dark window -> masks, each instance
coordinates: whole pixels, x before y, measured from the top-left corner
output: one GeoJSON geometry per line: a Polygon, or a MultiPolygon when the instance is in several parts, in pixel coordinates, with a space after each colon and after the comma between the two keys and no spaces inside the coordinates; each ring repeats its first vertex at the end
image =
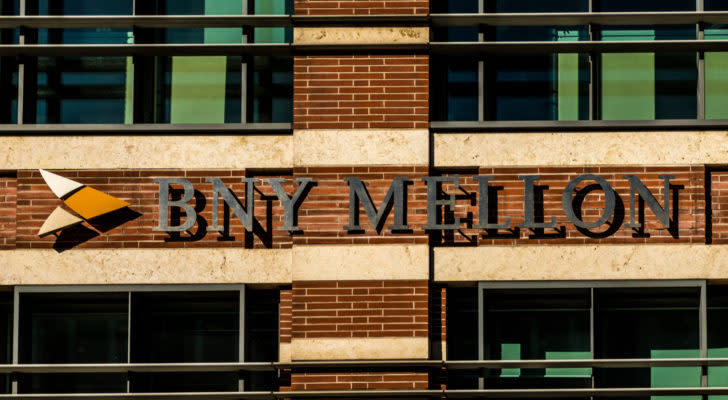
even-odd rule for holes
{"type": "MultiPolygon", "coordinates": [[[[700,356],[699,345],[699,288],[658,288],[652,289],[641,288],[637,289],[595,289],[595,350],[597,358],[696,358],[700,356]]],[[[611,368],[599,370],[595,377],[597,387],[693,387],[700,386],[700,367],[654,367],[642,369],[627,369],[611,368]]],[[[699,397],[686,397],[686,399],[699,399],[699,397]]]]}
{"type": "MultiPolygon", "coordinates": [[[[562,289],[544,290],[485,290],[484,305],[485,359],[498,360],[547,359],[591,359],[590,340],[590,294],[588,289],[579,289],[567,290],[562,289]]],[[[573,368],[519,369],[509,369],[491,370],[486,380],[486,387],[501,388],[589,387],[591,383],[591,370],[587,368],[573,368]]]]}
{"type": "Polygon", "coordinates": [[[696,4],[695,0],[642,0],[638,1],[628,0],[599,0],[599,11],[606,12],[621,12],[654,11],[696,11],[696,4]]]}
{"type": "MultiPolygon", "coordinates": [[[[278,357],[278,314],[279,290],[246,290],[246,321],[241,321],[240,290],[197,290],[150,292],[142,291],[95,293],[20,293],[19,342],[19,364],[115,363],[208,363],[250,361],[276,361],[278,357]],[[241,323],[245,324],[245,355],[241,354],[241,323]]],[[[128,387],[131,392],[189,392],[255,390],[277,390],[277,376],[269,372],[223,372],[117,373],[39,373],[19,375],[19,393],[53,393],[126,392],[128,387]]],[[[0,335],[5,341],[5,352],[0,352],[11,363],[9,356],[12,345],[12,295],[5,304],[0,296],[0,335]]],[[[0,375],[0,392],[8,389],[9,377],[0,375]]]]}
{"type": "MultiPolygon", "coordinates": [[[[7,364],[12,364],[12,342],[13,320],[13,292],[0,292],[0,363],[7,364]]],[[[0,394],[9,394],[11,390],[11,379],[9,374],[0,374],[0,394]]]]}
{"type": "MultiPolygon", "coordinates": [[[[20,295],[19,345],[19,362],[24,364],[75,363],[124,363],[127,359],[127,342],[128,298],[126,293],[37,294],[33,293],[24,293],[20,295]]],[[[124,374],[73,374],[42,374],[22,375],[19,384],[19,393],[126,392],[126,379],[124,374]]]]}

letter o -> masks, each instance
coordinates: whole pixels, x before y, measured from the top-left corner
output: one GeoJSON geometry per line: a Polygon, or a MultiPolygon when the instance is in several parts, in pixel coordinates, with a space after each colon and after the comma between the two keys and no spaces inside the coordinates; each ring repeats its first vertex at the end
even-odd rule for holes
{"type": "Polygon", "coordinates": [[[576,226],[582,228],[595,228],[600,226],[607,222],[612,216],[614,212],[616,203],[615,194],[612,188],[606,180],[599,176],[591,174],[585,174],[577,177],[570,182],[564,190],[562,194],[562,208],[568,219],[576,226]],[[599,219],[593,222],[586,222],[577,217],[572,206],[572,196],[578,184],[586,180],[591,180],[597,182],[605,194],[605,206],[604,211],[599,219]]]}

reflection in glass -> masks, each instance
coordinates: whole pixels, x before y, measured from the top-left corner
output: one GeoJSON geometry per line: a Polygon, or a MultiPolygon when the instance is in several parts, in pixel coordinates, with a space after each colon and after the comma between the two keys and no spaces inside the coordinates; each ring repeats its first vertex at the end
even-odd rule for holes
{"type": "MultiPolygon", "coordinates": [[[[127,322],[128,299],[126,293],[113,293],[35,294],[25,293],[20,295],[19,362],[32,364],[45,363],[123,363],[127,361],[127,322]]],[[[74,374],[44,374],[22,375],[19,384],[20,393],[122,392],[126,390],[126,379],[124,374],[74,374]]]]}
{"type": "MultiPolygon", "coordinates": [[[[704,54],[705,60],[705,119],[723,119],[728,118],[728,90],[728,52],[707,52],[704,54]]],[[[725,25],[708,25],[705,30],[705,36],[706,40],[723,40],[728,39],[728,27],[725,25]]]]}
{"type": "MultiPolygon", "coordinates": [[[[472,360],[478,358],[478,304],[477,287],[448,287],[446,292],[447,308],[447,329],[453,340],[446,340],[446,354],[448,360],[472,360]]],[[[480,370],[449,370],[448,375],[448,388],[457,389],[477,389],[480,370]]]]}
{"type": "MultiPolygon", "coordinates": [[[[12,345],[13,341],[12,337],[13,325],[13,292],[0,292],[0,363],[7,364],[12,364],[12,345]]],[[[9,394],[11,390],[11,379],[9,374],[0,374],[0,394],[9,394]]]]}
{"type": "MultiPolygon", "coordinates": [[[[246,324],[246,351],[245,360],[251,362],[264,362],[277,361],[279,357],[279,346],[278,342],[279,334],[278,318],[279,314],[279,298],[280,292],[277,288],[272,290],[246,290],[246,321],[255,322],[246,324]]],[[[245,390],[252,391],[263,391],[278,390],[277,379],[275,372],[249,372],[246,377],[245,384],[245,390]]]]}
{"type": "Polygon", "coordinates": [[[649,12],[664,11],[696,11],[696,2],[693,0],[642,0],[638,1],[630,0],[601,0],[596,4],[599,4],[599,11],[606,12],[632,12],[645,11],[649,12]]]}
{"type": "MultiPolygon", "coordinates": [[[[36,95],[35,114],[36,123],[132,123],[132,57],[38,57],[36,59],[37,77],[36,82],[30,82],[29,91],[36,95]],[[36,85],[37,90],[33,90],[32,84],[36,85]]],[[[28,13],[32,15],[132,15],[132,0],[124,0],[109,2],[100,2],[92,0],[40,0],[28,3],[28,13]]],[[[36,40],[41,44],[122,44],[133,43],[132,29],[95,28],[97,29],[38,29],[36,40]]]]}
{"type": "MultiPolygon", "coordinates": [[[[155,293],[132,293],[132,313],[131,362],[143,363],[196,362],[238,362],[239,320],[239,292],[177,292],[155,293]]],[[[223,373],[149,373],[137,374],[132,381],[132,392],[179,391],[237,391],[238,380],[237,373],[223,373]]]]}
{"type": "Polygon", "coordinates": [[[588,0],[564,0],[554,1],[532,0],[496,0],[496,11],[502,13],[528,13],[551,12],[584,12],[588,11],[588,0]]]}
{"type": "MultiPolygon", "coordinates": [[[[606,53],[601,55],[601,64],[602,120],[697,119],[697,57],[695,53],[606,53]]],[[[643,41],[677,39],[695,39],[695,27],[673,26],[660,27],[605,27],[602,32],[602,39],[606,41],[643,41]]]]}
{"type": "MultiPolygon", "coordinates": [[[[595,289],[595,349],[597,358],[699,358],[699,288],[664,288],[651,289],[642,288],[638,289],[595,289]]],[[[597,369],[596,380],[597,387],[693,387],[700,386],[701,373],[699,367],[655,367],[642,369],[597,369]]],[[[653,396],[652,400],[698,400],[696,396],[653,396]]]]}
{"type": "MultiPolygon", "coordinates": [[[[490,360],[567,359],[591,359],[590,342],[590,293],[588,289],[555,290],[544,289],[542,290],[485,290],[484,298],[485,314],[485,358],[490,360]]],[[[534,369],[505,368],[498,370],[492,370],[486,380],[486,386],[492,388],[510,388],[589,387],[591,383],[591,368],[556,368],[534,369]]]]}
{"type": "MultiPolygon", "coordinates": [[[[728,318],[728,288],[724,286],[709,286],[707,289],[707,299],[708,357],[711,358],[728,358],[728,335],[725,334],[727,328],[728,318]]],[[[713,387],[724,387],[728,386],[728,367],[722,366],[712,366],[708,368],[708,386],[713,387]]],[[[727,400],[728,396],[709,396],[709,400],[727,400]]]]}

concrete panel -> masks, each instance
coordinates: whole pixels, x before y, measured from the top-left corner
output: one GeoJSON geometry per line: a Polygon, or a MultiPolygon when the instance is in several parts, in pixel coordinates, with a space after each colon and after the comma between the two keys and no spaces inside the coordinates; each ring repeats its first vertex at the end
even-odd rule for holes
{"type": "Polygon", "coordinates": [[[429,132],[423,129],[395,130],[294,130],[294,166],[344,166],[370,165],[427,166],[429,157],[428,143],[429,132]]]}
{"type": "Polygon", "coordinates": [[[617,165],[680,165],[728,163],[728,132],[595,132],[525,133],[436,134],[434,138],[434,151],[435,165],[439,167],[456,166],[477,166],[490,167],[513,166],[566,166],[617,165]]]}
{"type": "Polygon", "coordinates": [[[293,339],[291,345],[291,357],[293,361],[302,360],[362,360],[385,359],[428,359],[428,339],[423,337],[397,337],[395,338],[326,338],[304,339],[293,339]]]}
{"type": "Polygon", "coordinates": [[[552,246],[531,245],[521,246],[487,246],[468,248],[436,248],[434,255],[434,272],[436,281],[515,281],[568,280],[618,280],[641,279],[724,279],[728,274],[728,246],[704,245],[635,244],[631,245],[595,245],[573,246],[556,245],[552,246]]]}
{"type": "Polygon", "coordinates": [[[3,267],[3,272],[0,276],[0,285],[125,284],[181,284],[250,283],[285,284],[291,282],[291,250],[211,249],[76,249],[59,253],[54,250],[17,250],[0,252],[0,263],[3,267]]]}
{"type": "Polygon", "coordinates": [[[191,169],[200,168],[291,168],[293,156],[292,136],[278,135],[262,136],[258,135],[236,136],[191,136],[133,136],[27,137],[0,137],[0,148],[5,149],[0,156],[0,169],[36,169],[41,168],[58,169],[97,168],[101,169],[120,168],[181,168],[191,169]]]}
{"type": "Polygon", "coordinates": [[[350,280],[427,280],[429,276],[429,253],[427,245],[343,245],[339,246],[318,245],[314,246],[294,246],[293,251],[292,281],[327,281],[350,280]]]}

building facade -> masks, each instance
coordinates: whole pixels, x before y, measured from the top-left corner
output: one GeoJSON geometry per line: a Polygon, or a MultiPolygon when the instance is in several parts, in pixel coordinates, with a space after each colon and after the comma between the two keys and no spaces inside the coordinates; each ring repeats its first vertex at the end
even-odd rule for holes
{"type": "Polygon", "coordinates": [[[0,0],[0,397],[15,398],[407,398],[702,398],[728,394],[728,103],[728,4],[718,0],[412,0],[146,0],[0,0]]]}

